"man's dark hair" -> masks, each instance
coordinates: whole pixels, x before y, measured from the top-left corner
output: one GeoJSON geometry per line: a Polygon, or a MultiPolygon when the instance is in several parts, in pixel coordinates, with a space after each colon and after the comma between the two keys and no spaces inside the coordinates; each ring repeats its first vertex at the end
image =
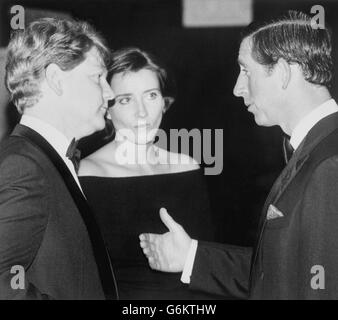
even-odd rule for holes
{"type": "Polygon", "coordinates": [[[333,63],[331,54],[332,50],[331,39],[331,32],[327,27],[323,29],[314,27],[310,16],[301,12],[293,11],[288,11],[288,13],[278,18],[263,24],[253,22],[246,28],[242,34],[242,40],[249,37],[251,41],[253,59],[259,63],[266,66],[268,70],[271,70],[281,57],[291,64],[297,64],[301,67],[304,77],[308,82],[319,85],[330,87],[333,76],[333,63]]]}

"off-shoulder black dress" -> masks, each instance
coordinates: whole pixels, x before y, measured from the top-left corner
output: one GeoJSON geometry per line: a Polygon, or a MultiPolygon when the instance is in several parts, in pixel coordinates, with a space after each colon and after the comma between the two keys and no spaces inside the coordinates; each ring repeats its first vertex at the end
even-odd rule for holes
{"type": "Polygon", "coordinates": [[[127,177],[107,177],[85,176],[80,177],[80,181],[89,203],[92,207],[111,256],[118,284],[121,299],[151,299],[155,300],[168,299],[201,299],[216,298],[200,293],[189,290],[187,285],[183,284],[180,280],[181,273],[164,273],[152,270],[139,245],[139,234],[148,232],[155,233],[163,233],[168,231],[159,218],[159,209],[164,206],[177,222],[181,224],[192,238],[210,241],[214,240],[214,228],[211,221],[208,197],[202,169],[177,173],[127,177]]]}

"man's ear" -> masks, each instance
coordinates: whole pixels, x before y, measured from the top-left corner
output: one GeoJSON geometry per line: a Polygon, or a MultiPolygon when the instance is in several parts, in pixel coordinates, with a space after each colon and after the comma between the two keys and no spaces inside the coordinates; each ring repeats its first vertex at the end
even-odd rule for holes
{"type": "Polygon", "coordinates": [[[62,87],[62,74],[63,72],[58,65],[57,65],[53,63],[51,64],[50,64],[46,67],[45,72],[46,81],[49,87],[59,96],[61,96],[63,92],[62,87]]]}
{"type": "Polygon", "coordinates": [[[285,59],[281,58],[280,57],[277,63],[277,66],[279,70],[281,77],[282,84],[282,88],[285,89],[287,88],[290,82],[291,78],[291,68],[289,64],[285,59]]]}

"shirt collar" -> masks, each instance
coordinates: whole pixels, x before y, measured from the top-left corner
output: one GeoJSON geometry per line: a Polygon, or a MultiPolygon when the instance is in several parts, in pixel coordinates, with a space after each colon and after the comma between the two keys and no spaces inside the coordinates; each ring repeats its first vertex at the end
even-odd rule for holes
{"type": "Polygon", "coordinates": [[[79,181],[72,162],[66,156],[67,150],[70,145],[71,141],[61,132],[54,127],[47,123],[42,120],[32,116],[23,115],[20,121],[20,124],[24,125],[32,129],[38,133],[44,138],[46,139],[48,143],[52,146],[63,160],[70,171],[85,198],[86,198],[84,194],[79,181]]]}
{"type": "Polygon", "coordinates": [[[319,106],[313,110],[302,119],[297,125],[293,131],[291,135],[290,142],[295,151],[302,141],[315,124],[325,117],[333,113],[338,111],[338,107],[334,99],[330,99],[319,106]]]}
{"type": "Polygon", "coordinates": [[[69,146],[71,142],[66,136],[54,127],[47,123],[35,117],[24,114],[20,120],[20,124],[27,126],[34,130],[47,140],[47,141],[57,152],[63,159],[66,157],[66,153],[69,146]]]}

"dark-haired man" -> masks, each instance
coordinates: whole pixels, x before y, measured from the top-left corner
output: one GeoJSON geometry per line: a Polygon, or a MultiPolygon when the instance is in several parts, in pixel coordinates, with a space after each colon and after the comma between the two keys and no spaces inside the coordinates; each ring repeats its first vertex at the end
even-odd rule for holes
{"type": "Polygon", "coordinates": [[[240,46],[238,59],[240,71],[234,90],[235,95],[243,98],[249,112],[253,113],[257,124],[263,126],[280,126],[286,135],[291,137],[289,142],[294,151],[286,167],[274,184],[263,208],[256,244],[253,249],[201,242],[191,239],[185,232],[168,214],[165,209],[161,209],[160,214],[162,220],[170,230],[165,235],[145,234],[140,236],[142,247],[153,269],[174,272],[183,271],[182,281],[189,283],[191,289],[203,290],[215,294],[257,299],[338,299],[338,196],[338,108],[328,89],[332,76],[331,38],[327,29],[312,29],[310,16],[296,12],[289,12],[289,14],[271,22],[260,25],[251,25],[247,28],[240,46]]]}
{"type": "Polygon", "coordinates": [[[22,114],[21,120],[9,138],[1,144],[0,155],[0,299],[109,299],[116,298],[115,283],[109,257],[98,228],[81,190],[76,173],[75,160],[75,145],[70,141],[79,139],[104,128],[107,101],[114,96],[106,80],[109,52],[102,39],[91,26],[83,22],[45,18],[32,23],[23,31],[19,31],[11,38],[8,48],[6,71],[6,84],[13,102],[22,114]]]}

